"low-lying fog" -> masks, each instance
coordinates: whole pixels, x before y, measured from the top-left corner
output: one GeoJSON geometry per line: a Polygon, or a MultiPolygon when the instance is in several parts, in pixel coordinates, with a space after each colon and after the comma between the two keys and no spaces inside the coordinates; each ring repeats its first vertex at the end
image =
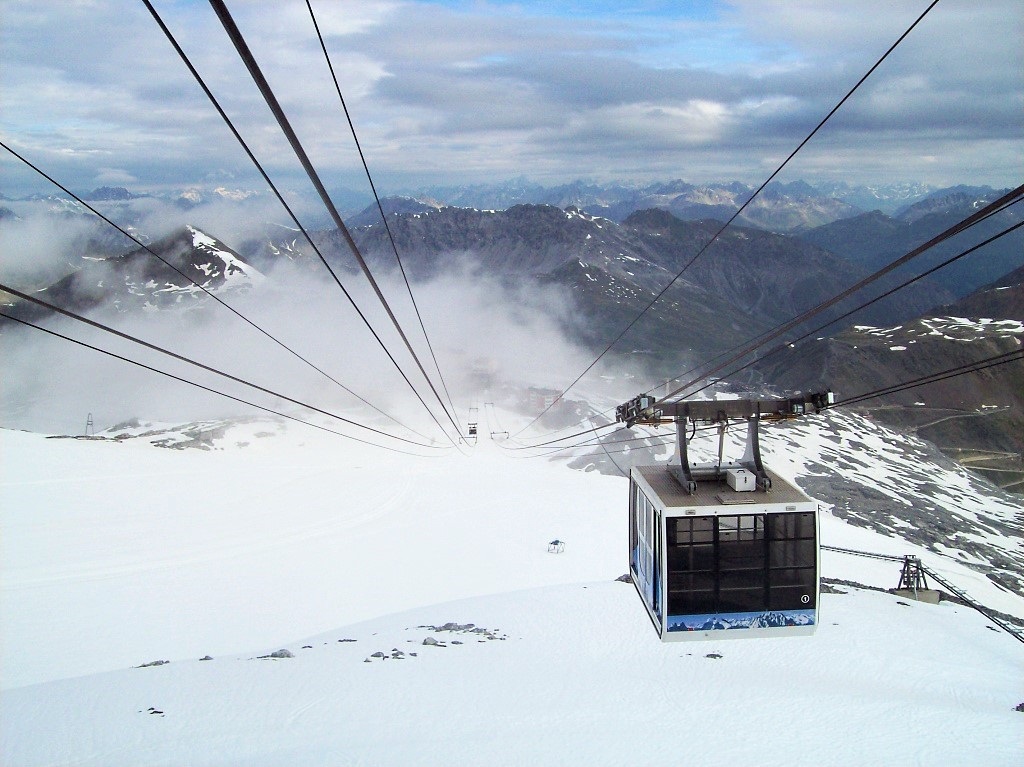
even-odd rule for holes
{"type": "MultiPolygon", "coordinates": [[[[394,423],[443,441],[439,428],[319,261],[309,264],[283,261],[255,286],[219,294],[224,301],[386,415],[381,415],[204,294],[177,309],[119,312],[109,305],[90,314],[96,321],[296,400],[407,437],[411,433],[394,423]]],[[[438,375],[405,286],[396,270],[375,275],[440,396],[447,402],[446,388],[462,421],[469,407],[534,386],[562,390],[590,364],[594,355],[567,340],[562,330],[578,321],[570,298],[530,282],[512,284],[478,272],[465,259],[459,267],[412,286],[443,380],[438,375]]],[[[206,418],[257,414],[258,410],[30,328],[6,322],[0,333],[4,361],[0,411],[3,426],[52,433],[81,434],[90,413],[97,431],[131,418],[163,422],[183,422],[206,418]]],[[[73,269],[94,229],[82,216],[25,216],[0,222],[3,282],[29,293],[73,269]]],[[[70,319],[56,318],[45,323],[48,329],[234,396],[364,437],[363,432],[70,319]]],[[[451,426],[363,275],[335,267],[346,288],[439,422],[451,426]]],[[[238,246],[220,232],[230,230],[241,243],[250,240],[238,215],[207,221],[205,231],[234,248],[238,246]]],[[[155,216],[136,215],[137,229],[152,240],[168,234],[166,209],[155,216]]],[[[619,377],[602,362],[583,382],[590,387],[615,388],[619,377]]],[[[191,212],[179,214],[178,225],[195,220],[191,212]]],[[[632,393],[632,385],[616,393],[624,397],[632,393]]],[[[199,219],[216,218],[210,210],[199,219]]],[[[136,248],[130,241],[121,253],[136,248]]]]}

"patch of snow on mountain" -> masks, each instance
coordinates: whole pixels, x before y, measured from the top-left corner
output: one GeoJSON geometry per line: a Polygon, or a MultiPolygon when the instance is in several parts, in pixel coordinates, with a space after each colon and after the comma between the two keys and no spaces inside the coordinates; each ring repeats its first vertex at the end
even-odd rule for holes
{"type": "MultiPolygon", "coordinates": [[[[218,247],[215,239],[189,225],[188,230],[192,235],[193,246],[211,254],[220,260],[224,266],[219,270],[223,275],[224,282],[223,288],[228,288],[243,284],[257,283],[264,279],[264,275],[250,265],[237,258],[231,253],[218,247]]],[[[216,274],[218,270],[211,264],[205,264],[197,267],[208,276],[216,274]]]]}
{"type": "Polygon", "coordinates": [[[1024,323],[1018,320],[1006,319],[1001,320],[984,318],[976,320],[967,318],[953,317],[936,317],[923,319],[918,322],[927,330],[926,335],[939,336],[947,340],[962,341],[970,341],[994,337],[1015,336],[1024,334],[1024,323]]]}
{"type": "Polygon", "coordinates": [[[855,325],[853,329],[857,332],[867,335],[875,336],[883,338],[891,338],[894,333],[902,328],[901,325],[885,328],[861,325],[855,325]]]}
{"type": "Polygon", "coordinates": [[[236,202],[242,201],[258,195],[258,192],[251,190],[245,190],[237,189],[231,190],[224,187],[218,187],[213,190],[213,193],[222,198],[236,202]]]}

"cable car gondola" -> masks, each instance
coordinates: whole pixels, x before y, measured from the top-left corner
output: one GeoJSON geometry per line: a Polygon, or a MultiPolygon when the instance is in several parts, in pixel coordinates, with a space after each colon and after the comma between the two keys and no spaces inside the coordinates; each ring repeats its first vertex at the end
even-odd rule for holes
{"type": "Polygon", "coordinates": [[[679,451],[669,466],[634,466],[630,473],[629,522],[630,577],[662,641],[717,638],[785,636],[813,633],[818,622],[819,578],[818,505],[801,490],[762,466],[757,438],[757,425],[762,418],[783,419],[803,414],[808,405],[819,409],[832,401],[831,392],[795,400],[740,400],[657,403],[650,397],[640,397],[618,408],[618,419],[628,424],[676,422],[679,451]],[[718,462],[702,464],[688,461],[687,433],[698,421],[719,426],[718,462]],[[745,454],[739,461],[723,461],[725,431],[731,419],[747,419],[748,436],[745,454]]]}

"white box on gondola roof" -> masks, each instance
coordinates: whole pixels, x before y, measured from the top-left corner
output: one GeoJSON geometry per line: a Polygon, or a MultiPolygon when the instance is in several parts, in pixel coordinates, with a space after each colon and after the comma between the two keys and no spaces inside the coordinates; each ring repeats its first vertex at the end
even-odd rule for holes
{"type": "Polygon", "coordinates": [[[747,492],[754,491],[756,487],[756,479],[754,474],[746,469],[737,468],[726,470],[726,480],[729,487],[735,491],[742,492],[747,492]]]}

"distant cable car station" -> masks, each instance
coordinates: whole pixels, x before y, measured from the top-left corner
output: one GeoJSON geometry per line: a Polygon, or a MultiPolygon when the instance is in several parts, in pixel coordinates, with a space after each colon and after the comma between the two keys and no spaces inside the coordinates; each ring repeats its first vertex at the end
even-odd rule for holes
{"type": "Polygon", "coordinates": [[[629,558],[631,578],[662,641],[734,637],[785,636],[814,633],[818,619],[819,579],[818,505],[801,490],[762,466],[758,442],[758,424],[762,419],[781,420],[803,415],[809,407],[818,410],[834,402],[830,392],[794,399],[655,402],[654,397],[640,396],[618,407],[616,419],[629,425],[674,422],[677,428],[678,451],[667,469],[664,465],[633,467],[630,472],[629,521],[629,558]],[[700,464],[689,460],[687,446],[699,422],[719,427],[718,461],[700,464]],[[746,451],[738,461],[724,461],[725,432],[733,419],[747,421],[746,451]]]}

